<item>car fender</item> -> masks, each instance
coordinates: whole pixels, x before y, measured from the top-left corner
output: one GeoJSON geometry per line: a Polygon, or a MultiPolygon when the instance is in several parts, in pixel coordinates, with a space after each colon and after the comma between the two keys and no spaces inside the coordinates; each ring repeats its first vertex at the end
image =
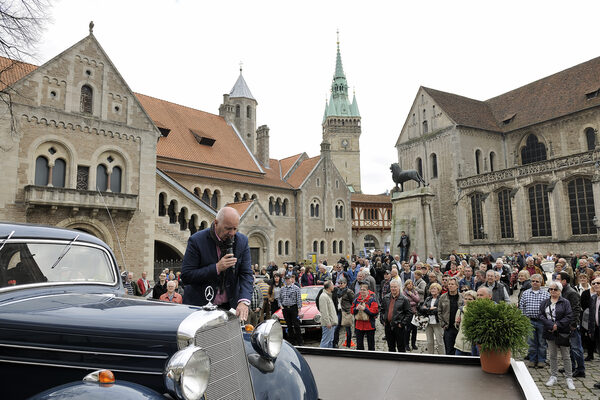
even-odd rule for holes
{"type": "Polygon", "coordinates": [[[55,400],[60,399],[79,400],[103,400],[108,399],[131,400],[164,400],[168,398],[151,389],[135,383],[125,381],[121,381],[111,384],[104,384],[93,382],[85,382],[81,381],[69,383],[49,389],[30,398],[30,400],[55,400]]]}
{"type": "Polygon", "coordinates": [[[244,333],[244,341],[246,353],[248,357],[253,386],[256,399],[268,399],[283,398],[291,400],[318,400],[318,392],[315,380],[309,365],[295,347],[284,341],[280,352],[274,363],[266,360],[255,351],[250,342],[250,334],[244,333]]]}

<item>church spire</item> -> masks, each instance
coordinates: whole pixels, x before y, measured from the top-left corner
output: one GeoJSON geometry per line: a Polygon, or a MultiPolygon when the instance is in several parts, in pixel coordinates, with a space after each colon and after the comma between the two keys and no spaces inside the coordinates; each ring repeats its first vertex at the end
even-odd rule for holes
{"type": "Polygon", "coordinates": [[[336,65],[331,87],[331,96],[328,104],[326,104],[323,121],[330,116],[337,116],[360,117],[357,106],[352,108],[352,104],[356,104],[356,99],[351,103],[348,96],[348,85],[344,71],[341,56],[339,35],[339,31],[337,31],[337,42],[336,65]]]}

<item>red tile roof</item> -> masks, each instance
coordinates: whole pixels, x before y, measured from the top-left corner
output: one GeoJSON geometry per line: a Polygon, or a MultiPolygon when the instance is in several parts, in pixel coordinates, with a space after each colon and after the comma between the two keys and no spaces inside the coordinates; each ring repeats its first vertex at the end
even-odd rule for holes
{"type": "Polygon", "coordinates": [[[391,204],[391,200],[390,195],[380,194],[382,195],[373,195],[365,194],[351,193],[351,202],[372,203],[382,203],[391,204]]]}
{"type": "Polygon", "coordinates": [[[36,69],[37,69],[37,66],[31,64],[15,61],[4,57],[0,57],[0,90],[2,90],[16,82],[36,69]]]}
{"type": "Polygon", "coordinates": [[[276,172],[268,170],[266,174],[244,174],[243,171],[219,170],[212,169],[201,166],[183,165],[174,160],[157,159],[157,168],[159,168],[173,179],[179,181],[177,175],[189,176],[201,178],[205,178],[218,179],[227,181],[258,185],[288,189],[293,189],[288,183],[280,179],[276,172]]]}
{"type": "Polygon", "coordinates": [[[567,115],[600,105],[600,57],[598,57],[549,76],[485,101],[476,100],[457,95],[428,88],[422,88],[432,97],[454,122],[460,125],[500,132],[508,132],[567,115]],[[589,97],[585,95],[598,91],[597,95],[589,97]]]}
{"type": "Polygon", "coordinates": [[[282,177],[286,175],[295,163],[299,160],[303,153],[300,153],[280,160],[281,170],[281,175],[282,177]]]}
{"type": "Polygon", "coordinates": [[[225,204],[226,207],[230,207],[236,209],[236,210],[240,216],[242,216],[246,210],[250,207],[253,202],[253,200],[248,200],[250,201],[244,201],[233,203],[229,203],[225,204]]]}
{"type": "Polygon", "coordinates": [[[232,127],[228,125],[222,117],[198,110],[141,94],[135,94],[150,117],[162,126],[170,129],[169,137],[161,137],[158,142],[157,149],[157,157],[162,157],[182,160],[240,170],[261,173],[260,169],[241,139],[236,133],[232,127]],[[194,132],[197,136],[215,139],[214,145],[210,146],[200,144],[196,139],[194,132]]]}
{"type": "Polygon", "coordinates": [[[307,159],[301,162],[299,166],[295,169],[291,175],[286,181],[295,188],[299,188],[309,174],[314,168],[319,161],[321,156],[317,156],[312,158],[307,159]]]}

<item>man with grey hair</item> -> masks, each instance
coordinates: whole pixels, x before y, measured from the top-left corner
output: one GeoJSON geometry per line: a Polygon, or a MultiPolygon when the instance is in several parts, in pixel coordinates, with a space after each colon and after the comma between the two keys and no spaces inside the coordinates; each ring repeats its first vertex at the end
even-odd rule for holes
{"type": "Polygon", "coordinates": [[[499,277],[497,276],[496,271],[488,270],[486,273],[486,282],[481,286],[486,286],[492,290],[492,300],[497,303],[502,301],[510,303],[510,298],[507,290],[505,286],[499,281],[499,277]]]}
{"type": "Polygon", "coordinates": [[[477,299],[488,299],[492,300],[492,295],[493,295],[492,291],[489,287],[485,286],[481,286],[477,291],[477,299]]]}
{"type": "Polygon", "coordinates": [[[320,346],[322,348],[333,348],[333,343],[335,326],[338,324],[338,316],[333,301],[332,296],[334,289],[334,283],[330,280],[324,281],[324,288],[322,293],[319,297],[319,310],[321,314],[321,320],[322,336],[320,346]]]}
{"type": "Polygon", "coordinates": [[[381,302],[380,322],[384,325],[385,331],[385,338],[388,344],[388,350],[391,352],[406,352],[404,336],[405,336],[405,329],[410,326],[412,315],[409,300],[400,293],[400,285],[398,281],[394,280],[390,282],[390,293],[385,296],[381,302]]]}
{"type": "Polygon", "coordinates": [[[525,290],[521,296],[519,303],[519,307],[525,316],[529,317],[533,330],[528,340],[529,349],[527,355],[528,361],[528,367],[533,368],[544,368],[546,364],[547,343],[543,337],[544,327],[542,322],[539,318],[539,314],[540,306],[544,301],[550,297],[548,291],[541,289],[542,279],[541,274],[535,274],[530,278],[531,288],[525,290]]]}
{"type": "Polygon", "coordinates": [[[364,276],[364,281],[368,283],[369,285],[369,290],[374,293],[376,292],[376,282],[373,276],[372,277],[368,268],[364,268],[363,270],[364,276]]]}
{"type": "Polygon", "coordinates": [[[238,232],[240,216],[235,208],[223,207],[218,213],[210,227],[195,233],[189,238],[182,265],[182,272],[181,277],[185,287],[183,303],[188,304],[202,306],[211,301],[221,308],[226,309],[234,308],[240,320],[247,320],[254,279],[251,263],[250,251],[247,237],[238,232]]]}

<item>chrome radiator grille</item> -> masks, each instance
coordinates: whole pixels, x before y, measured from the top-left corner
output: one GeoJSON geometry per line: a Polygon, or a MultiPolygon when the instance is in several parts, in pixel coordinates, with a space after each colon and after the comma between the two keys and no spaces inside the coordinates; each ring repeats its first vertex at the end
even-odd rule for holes
{"type": "Polygon", "coordinates": [[[235,318],[224,324],[211,329],[200,331],[195,335],[195,344],[203,348],[209,354],[211,365],[211,371],[209,383],[206,393],[206,398],[211,400],[216,399],[238,400],[254,399],[249,369],[246,356],[239,320],[235,318]]]}

